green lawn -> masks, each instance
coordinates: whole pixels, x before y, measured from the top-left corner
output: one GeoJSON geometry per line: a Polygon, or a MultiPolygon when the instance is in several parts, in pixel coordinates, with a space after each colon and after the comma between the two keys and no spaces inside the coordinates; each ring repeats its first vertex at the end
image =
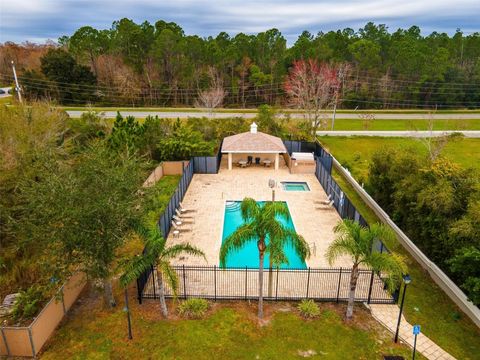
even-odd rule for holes
{"type": "Polygon", "coordinates": [[[11,105],[9,104],[13,103],[13,97],[9,96],[11,97],[4,97],[0,98],[0,105],[11,105]]]}
{"type": "MultiPolygon", "coordinates": [[[[403,248],[399,250],[406,258],[410,274],[413,280],[408,289],[405,302],[405,315],[410,324],[420,324],[423,332],[440,346],[458,359],[480,359],[480,329],[473,324],[456,306],[420,266],[403,248]]],[[[413,140],[408,139],[368,138],[344,138],[322,137],[321,142],[326,145],[340,162],[349,161],[353,176],[363,175],[366,179],[368,167],[368,160],[375,149],[381,146],[391,146],[420,145],[413,140]],[[348,151],[356,151],[360,153],[361,159],[353,162],[353,155],[348,151]]],[[[460,139],[459,144],[452,143],[447,148],[446,156],[457,156],[458,162],[465,166],[472,165],[479,167],[479,157],[480,139],[460,139]]],[[[370,223],[379,222],[378,218],[343,177],[334,171],[333,175],[339,184],[360,213],[370,223]]]]}
{"type": "MultiPolygon", "coordinates": [[[[416,149],[417,151],[426,153],[426,148],[419,140],[411,138],[360,137],[335,137],[323,136],[318,139],[337,159],[351,171],[353,176],[360,182],[365,181],[368,175],[368,167],[370,159],[374,152],[383,147],[387,147],[406,148],[410,147],[416,149]]],[[[480,168],[480,139],[472,138],[456,138],[447,144],[443,151],[443,155],[462,166],[480,168]]]]}
{"type": "Polygon", "coordinates": [[[311,359],[381,359],[384,354],[397,354],[410,358],[411,350],[403,345],[395,345],[392,340],[392,335],[374,320],[360,304],[355,307],[355,320],[350,324],[345,324],[342,318],[345,305],[321,304],[321,316],[314,320],[305,320],[300,317],[295,308],[295,303],[266,303],[266,321],[260,325],[256,318],[256,303],[241,302],[211,302],[211,308],[205,319],[199,320],[187,320],[179,318],[172,309],[172,302],[169,303],[173,317],[169,320],[163,320],[160,316],[158,302],[151,300],[139,306],[134,299],[135,289],[131,288],[131,297],[133,340],[127,341],[127,325],[122,301],[114,311],[103,310],[101,299],[92,295],[83,297],[81,304],[76,306],[68,317],[66,323],[56,332],[40,358],[45,360],[65,358],[74,359],[298,359],[303,357],[298,353],[313,350],[317,355],[311,359]]]}
{"type": "MultiPolygon", "coordinates": [[[[340,131],[345,130],[361,131],[364,130],[376,131],[387,130],[393,131],[412,130],[429,130],[429,125],[427,120],[403,120],[377,119],[372,121],[369,127],[365,128],[362,120],[358,119],[337,119],[335,122],[335,126],[334,130],[340,131]]],[[[433,123],[433,130],[452,130],[456,131],[465,130],[480,130],[480,119],[436,119],[433,123]]],[[[331,121],[328,121],[327,129],[331,130],[331,121]]]]}

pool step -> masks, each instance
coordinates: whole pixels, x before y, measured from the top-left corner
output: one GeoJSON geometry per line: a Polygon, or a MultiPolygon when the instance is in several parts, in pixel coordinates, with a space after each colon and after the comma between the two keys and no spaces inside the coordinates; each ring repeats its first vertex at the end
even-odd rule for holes
{"type": "Polygon", "coordinates": [[[229,212],[235,212],[239,210],[241,206],[241,203],[239,202],[227,201],[226,206],[226,211],[229,212]]]}

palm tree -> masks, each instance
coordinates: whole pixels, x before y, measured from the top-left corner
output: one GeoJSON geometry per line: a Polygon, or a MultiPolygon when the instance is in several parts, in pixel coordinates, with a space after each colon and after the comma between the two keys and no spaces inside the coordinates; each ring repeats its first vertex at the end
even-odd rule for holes
{"type": "Polygon", "coordinates": [[[278,202],[269,202],[261,207],[253,198],[244,198],[241,204],[241,215],[244,223],[225,239],[221,247],[220,256],[221,267],[225,267],[227,257],[229,253],[239,250],[247,243],[251,241],[256,241],[259,254],[259,277],[258,281],[259,291],[258,317],[263,318],[263,280],[264,258],[265,253],[269,252],[273,258],[273,263],[281,263],[286,261],[286,257],[282,250],[278,249],[285,243],[291,244],[303,260],[309,255],[309,250],[305,240],[293,231],[285,227],[282,223],[277,220],[276,215],[287,219],[289,215],[288,210],[284,203],[278,202]],[[269,244],[266,241],[268,236],[269,244]]]}
{"type": "MultiPolygon", "coordinates": [[[[304,238],[293,229],[282,226],[278,234],[270,234],[267,248],[269,255],[269,271],[268,296],[272,298],[273,284],[273,267],[279,268],[281,264],[289,264],[288,258],[284,251],[285,245],[291,245],[298,256],[304,260],[310,256],[310,250],[308,245],[304,238]]],[[[284,209],[281,213],[277,214],[284,219],[288,219],[289,215],[288,210],[284,203],[280,203],[284,209]]]]}
{"type": "Polygon", "coordinates": [[[326,253],[326,258],[331,266],[337,258],[344,255],[350,256],[353,262],[350,280],[350,288],[346,316],[347,321],[352,318],[356,287],[359,274],[359,268],[361,265],[376,272],[384,272],[387,276],[386,280],[388,286],[391,291],[401,282],[402,274],[406,273],[406,266],[404,260],[400,255],[393,253],[381,253],[372,251],[375,240],[379,240],[383,242],[390,251],[394,249],[397,243],[393,231],[388,227],[382,224],[374,224],[369,227],[365,227],[356,222],[347,219],[341,221],[335,226],[334,231],[338,236],[329,246],[326,253]]]}
{"type": "Polygon", "coordinates": [[[197,248],[187,243],[179,244],[167,247],[166,242],[157,226],[151,229],[140,226],[136,232],[144,240],[146,251],[141,255],[134,258],[126,264],[124,272],[120,279],[121,284],[125,287],[128,284],[139,277],[143,273],[155,265],[157,269],[157,280],[159,288],[159,293],[161,309],[163,316],[167,319],[168,313],[165,298],[165,291],[164,284],[166,281],[172,290],[175,297],[177,295],[178,283],[178,278],[176,273],[169,262],[179,255],[185,253],[196,256],[205,256],[203,252],[197,248]]]}

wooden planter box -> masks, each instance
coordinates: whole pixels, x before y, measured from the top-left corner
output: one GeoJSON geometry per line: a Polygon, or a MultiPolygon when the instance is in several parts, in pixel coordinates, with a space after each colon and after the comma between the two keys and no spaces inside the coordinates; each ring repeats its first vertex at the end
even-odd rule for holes
{"type": "Polygon", "coordinates": [[[12,356],[35,357],[49,338],[70,308],[74,303],[83,289],[86,283],[86,276],[82,273],[77,273],[70,278],[58,291],[57,295],[52,298],[41,311],[35,319],[27,327],[0,327],[0,356],[12,356]]]}

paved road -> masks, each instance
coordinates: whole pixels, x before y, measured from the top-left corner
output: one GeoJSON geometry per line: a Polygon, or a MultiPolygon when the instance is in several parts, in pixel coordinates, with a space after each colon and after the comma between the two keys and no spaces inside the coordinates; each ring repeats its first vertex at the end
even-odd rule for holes
{"type": "Polygon", "coordinates": [[[474,138],[480,138],[480,131],[414,131],[318,131],[316,135],[323,136],[327,135],[330,136],[366,136],[389,137],[412,137],[416,138],[423,137],[436,137],[445,135],[449,135],[453,133],[462,133],[465,137],[474,138]]]}
{"type": "MultiPolygon", "coordinates": [[[[190,112],[182,111],[169,112],[165,111],[144,111],[138,110],[132,111],[119,111],[124,116],[130,115],[139,118],[144,118],[150,115],[155,116],[156,115],[163,118],[178,118],[197,117],[208,116],[207,112],[199,111],[194,111],[190,112]]],[[[425,119],[429,116],[426,114],[406,114],[402,113],[396,114],[382,114],[380,113],[375,115],[377,119],[406,120],[417,120],[425,119]]],[[[454,119],[458,120],[465,119],[480,119],[480,113],[470,114],[461,113],[459,114],[436,114],[432,115],[434,119],[454,119]]],[[[235,112],[223,113],[219,112],[214,114],[214,118],[240,117],[249,118],[253,118],[257,115],[254,113],[233,113],[235,112]]],[[[350,113],[338,113],[336,116],[337,119],[357,119],[359,114],[359,113],[352,112],[350,113]]],[[[68,110],[67,113],[72,117],[80,117],[84,111],[80,110],[68,110]]],[[[115,118],[117,111],[104,111],[103,113],[106,118],[115,118]]],[[[304,114],[297,113],[293,113],[289,115],[293,118],[302,118],[304,114]]]]}

